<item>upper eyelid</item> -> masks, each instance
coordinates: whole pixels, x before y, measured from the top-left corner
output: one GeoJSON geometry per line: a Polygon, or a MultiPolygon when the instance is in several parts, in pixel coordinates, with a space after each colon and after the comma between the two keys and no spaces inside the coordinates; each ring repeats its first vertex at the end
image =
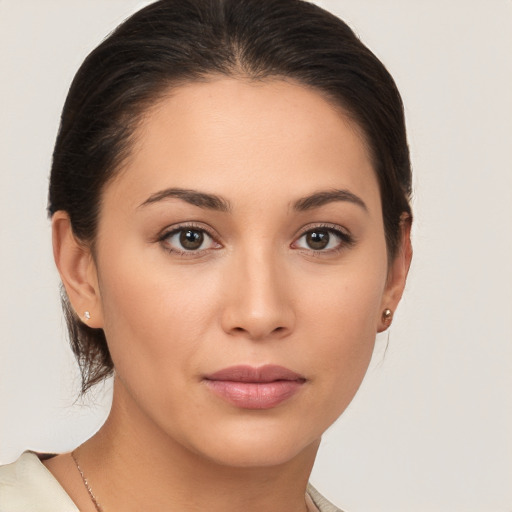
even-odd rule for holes
{"type": "Polygon", "coordinates": [[[223,247],[216,236],[209,232],[209,230],[202,226],[201,227],[197,226],[193,223],[186,223],[184,224],[180,224],[166,228],[158,235],[155,241],[164,246],[165,244],[165,250],[180,256],[190,258],[199,257],[207,253],[213,249],[218,249],[219,247],[200,249],[193,249],[189,250],[176,248],[172,248],[171,242],[165,242],[172,236],[174,236],[182,231],[188,230],[192,230],[204,232],[211,240],[215,244],[221,247],[223,247]]]}
{"type": "Polygon", "coordinates": [[[292,245],[296,243],[309,232],[317,230],[324,230],[332,232],[336,237],[340,239],[340,243],[338,248],[333,248],[324,250],[322,249],[312,249],[296,248],[299,250],[306,250],[309,252],[314,253],[319,255],[339,252],[345,248],[351,247],[357,243],[357,240],[353,234],[347,229],[339,225],[332,225],[328,223],[321,223],[320,225],[306,227],[294,238],[292,245]]]}
{"type": "Polygon", "coordinates": [[[338,232],[344,235],[348,236],[353,237],[350,231],[346,228],[337,224],[325,223],[319,222],[321,223],[316,223],[312,225],[308,225],[301,228],[294,237],[298,238],[311,231],[324,229],[329,231],[338,232]]]}
{"type": "MultiPolygon", "coordinates": [[[[193,229],[204,232],[216,242],[222,244],[219,239],[221,238],[213,228],[200,222],[190,221],[186,221],[184,222],[169,226],[163,229],[157,237],[158,240],[163,240],[173,234],[186,229],[193,229]]],[[[322,229],[337,233],[349,238],[354,242],[354,236],[348,229],[340,225],[326,222],[319,222],[301,227],[295,234],[291,243],[295,243],[300,238],[309,232],[318,229],[318,230],[322,229]]]]}
{"type": "Polygon", "coordinates": [[[186,223],[169,226],[163,229],[158,236],[158,239],[162,239],[167,237],[172,234],[188,229],[202,231],[212,238],[217,241],[219,237],[217,236],[212,228],[208,227],[203,224],[192,222],[184,222],[186,223]]]}

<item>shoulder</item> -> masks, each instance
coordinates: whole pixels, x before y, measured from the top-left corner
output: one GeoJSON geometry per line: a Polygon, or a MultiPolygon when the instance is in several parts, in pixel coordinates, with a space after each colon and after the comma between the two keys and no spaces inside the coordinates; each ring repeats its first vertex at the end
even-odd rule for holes
{"type": "Polygon", "coordinates": [[[318,508],[319,512],[344,512],[330,502],[323,496],[310,484],[308,484],[307,493],[316,507],[318,508]]]}
{"type": "Polygon", "coordinates": [[[78,512],[78,509],[64,490],[53,476],[46,468],[35,453],[29,451],[23,453],[18,460],[8,465],[0,466],[0,512],[78,512]]]}

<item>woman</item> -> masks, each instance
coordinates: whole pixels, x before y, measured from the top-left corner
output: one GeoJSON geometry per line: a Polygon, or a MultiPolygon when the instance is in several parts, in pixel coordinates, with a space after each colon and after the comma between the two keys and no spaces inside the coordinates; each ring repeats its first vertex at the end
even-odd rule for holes
{"type": "Polygon", "coordinates": [[[65,289],[64,304],[72,345],[83,372],[83,392],[109,375],[115,375],[112,411],[99,432],[72,452],[49,457],[26,453],[17,462],[0,470],[0,510],[204,510],[337,511],[307,483],[322,434],[349,405],[369,364],[376,333],[388,328],[401,296],[410,263],[410,167],[401,99],[387,70],[342,21],[313,5],[293,0],[164,0],[147,6],[123,24],[88,57],[76,75],[65,104],[52,167],[49,198],[55,260],[65,289]]]}

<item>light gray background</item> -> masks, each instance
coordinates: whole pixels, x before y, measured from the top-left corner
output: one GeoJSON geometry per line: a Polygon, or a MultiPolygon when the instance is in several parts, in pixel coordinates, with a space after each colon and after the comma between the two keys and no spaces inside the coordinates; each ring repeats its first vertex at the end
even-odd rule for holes
{"type": "MultiPolygon", "coordinates": [[[[512,200],[511,150],[512,146],[512,2],[508,0],[326,0],[319,3],[344,18],[388,66],[404,97],[415,176],[414,261],[406,294],[389,335],[389,347],[384,358],[387,335],[379,336],[375,357],[358,396],[341,419],[326,434],[312,478],[314,484],[340,506],[352,512],[422,511],[473,512],[512,511],[512,200]]],[[[96,391],[84,404],[73,404],[79,380],[66,341],[59,307],[58,279],[52,263],[49,224],[45,217],[47,175],[62,104],[72,76],[87,53],[115,26],[144,2],[133,0],[0,0],[0,251],[0,463],[12,462],[25,448],[47,451],[67,451],[97,430],[108,410],[110,384],[96,391]]]]}

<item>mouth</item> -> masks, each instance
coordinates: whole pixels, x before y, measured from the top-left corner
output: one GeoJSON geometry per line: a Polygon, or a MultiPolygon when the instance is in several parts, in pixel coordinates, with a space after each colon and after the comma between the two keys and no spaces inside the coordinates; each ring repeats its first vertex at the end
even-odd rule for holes
{"type": "Polygon", "coordinates": [[[204,381],[212,392],[232,405],[244,409],[268,409],[278,406],[292,397],[300,390],[306,381],[305,377],[282,366],[266,365],[258,368],[247,366],[235,366],[226,368],[204,377],[204,381]]]}

